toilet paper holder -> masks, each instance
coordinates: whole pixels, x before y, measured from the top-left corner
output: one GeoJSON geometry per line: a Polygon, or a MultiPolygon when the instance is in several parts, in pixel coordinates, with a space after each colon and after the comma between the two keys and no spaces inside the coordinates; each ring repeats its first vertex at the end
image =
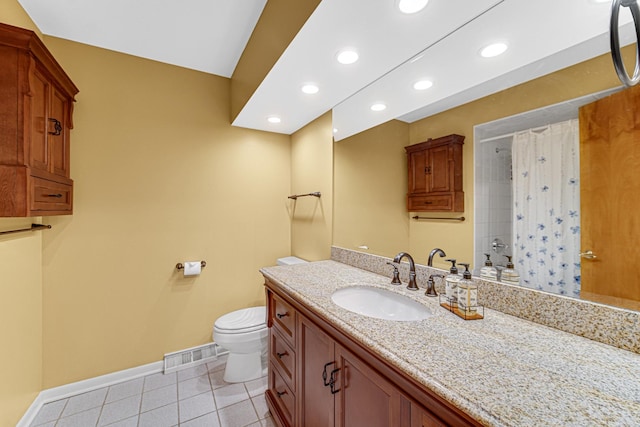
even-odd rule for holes
{"type": "MultiPolygon", "coordinates": [[[[177,263],[176,265],[176,269],[179,270],[185,269],[184,268],[184,264],[182,263],[177,263]]],[[[201,261],[201,266],[202,268],[206,267],[206,261],[202,260],[204,261],[201,261]]]]}

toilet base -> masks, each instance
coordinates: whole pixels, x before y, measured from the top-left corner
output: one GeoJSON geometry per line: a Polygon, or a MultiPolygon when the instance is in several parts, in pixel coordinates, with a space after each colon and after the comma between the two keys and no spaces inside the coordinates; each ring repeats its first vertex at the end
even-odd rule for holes
{"type": "Polygon", "coordinates": [[[223,380],[228,383],[235,383],[248,381],[260,378],[266,374],[266,367],[262,360],[262,353],[260,352],[242,354],[236,353],[229,353],[226,364],[223,380]]]}

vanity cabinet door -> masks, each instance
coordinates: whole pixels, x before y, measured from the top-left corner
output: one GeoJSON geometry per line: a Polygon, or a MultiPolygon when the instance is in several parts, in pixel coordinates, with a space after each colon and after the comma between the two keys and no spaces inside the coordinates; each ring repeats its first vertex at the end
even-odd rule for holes
{"type": "Polygon", "coordinates": [[[300,421],[299,425],[303,426],[334,427],[334,396],[331,392],[330,387],[325,385],[330,378],[332,370],[336,368],[334,354],[335,345],[333,340],[308,319],[300,316],[299,328],[300,346],[300,375],[299,394],[301,406],[300,411],[300,421]]]}
{"type": "Polygon", "coordinates": [[[341,346],[336,345],[336,358],[339,371],[337,376],[338,380],[334,387],[336,401],[335,406],[335,427],[398,427],[402,425],[401,404],[402,395],[395,386],[368,366],[360,359],[341,346]]]}

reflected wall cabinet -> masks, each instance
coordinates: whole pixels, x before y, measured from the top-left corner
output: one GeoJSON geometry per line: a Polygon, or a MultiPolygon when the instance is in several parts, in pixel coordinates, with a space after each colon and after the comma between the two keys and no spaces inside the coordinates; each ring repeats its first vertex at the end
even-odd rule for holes
{"type": "Polygon", "coordinates": [[[34,32],[0,23],[0,217],[27,217],[71,214],[73,206],[73,182],[70,178],[70,131],[72,127],[72,112],[77,88],[34,32]]]}
{"type": "Polygon", "coordinates": [[[407,210],[411,212],[464,212],[464,198],[462,178],[462,146],[464,142],[464,136],[453,134],[405,147],[408,164],[408,181],[407,210]]]}

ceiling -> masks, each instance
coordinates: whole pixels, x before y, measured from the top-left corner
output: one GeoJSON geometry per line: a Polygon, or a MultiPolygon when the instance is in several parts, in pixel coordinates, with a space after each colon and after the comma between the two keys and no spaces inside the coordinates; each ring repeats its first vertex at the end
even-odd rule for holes
{"type": "MultiPolygon", "coordinates": [[[[329,110],[333,110],[334,138],[339,140],[393,119],[412,122],[607,52],[610,9],[610,0],[430,0],[426,8],[416,14],[404,14],[397,9],[397,0],[322,0],[233,122],[235,126],[291,134],[329,110]],[[505,42],[510,48],[503,54],[492,59],[479,56],[480,48],[497,41],[505,42]],[[344,47],[356,48],[361,59],[350,65],[339,64],[334,57],[344,47]],[[434,86],[417,92],[412,86],[418,79],[430,79],[434,86]],[[301,86],[312,81],[320,88],[317,94],[302,94],[301,86]],[[385,111],[370,111],[372,103],[385,103],[385,111]],[[281,123],[268,123],[267,117],[280,117],[281,123]]],[[[267,0],[18,0],[40,29],[45,34],[227,77],[231,76],[267,0]]],[[[635,41],[631,15],[624,7],[620,19],[622,45],[635,41]]]]}

